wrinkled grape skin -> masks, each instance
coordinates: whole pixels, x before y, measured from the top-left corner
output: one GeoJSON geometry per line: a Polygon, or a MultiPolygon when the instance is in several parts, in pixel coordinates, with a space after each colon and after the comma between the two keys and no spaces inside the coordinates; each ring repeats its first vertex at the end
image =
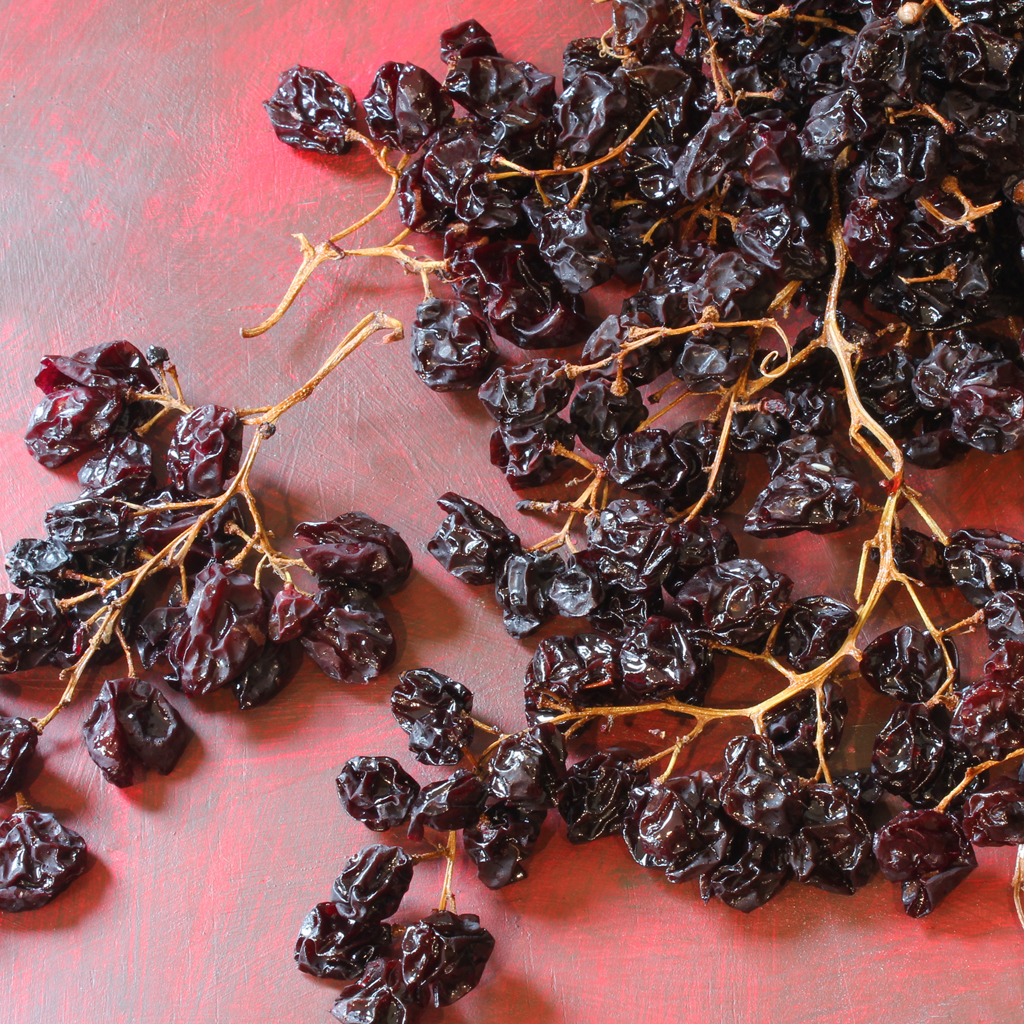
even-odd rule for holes
{"type": "Polygon", "coordinates": [[[14,811],[0,823],[0,912],[15,912],[36,909],[45,905],[87,869],[85,840],[77,833],[61,825],[54,815],[30,808],[14,811]]]}
{"type": "Polygon", "coordinates": [[[493,584],[497,574],[507,557],[521,549],[520,539],[495,515],[476,503],[453,492],[448,492],[437,499],[438,505],[449,514],[427,544],[427,550],[446,570],[463,582],[473,585],[493,584]]]}
{"type": "Polygon", "coordinates": [[[435,78],[426,71],[412,64],[388,62],[378,69],[370,92],[364,100],[368,132],[375,141],[406,153],[414,153],[454,111],[453,105],[435,78]]]}
{"type": "Polygon", "coordinates": [[[134,780],[134,763],[138,762],[167,775],[178,762],[191,736],[191,732],[176,711],[159,691],[143,680],[129,677],[104,682],[82,727],[86,748],[106,780],[119,787],[130,786],[134,780]]]}
{"type": "Polygon", "coordinates": [[[346,135],[347,130],[356,128],[356,101],[350,89],[337,83],[325,72],[295,64],[281,73],[277,90],[272,98],[263,103],[277,138],[286,144],[298,149],[330,155],[345,154],[352,145],[346,135]]]}
{"type": "Polygon", "coordinates": [[[431,298],[418,305],[410,334],[410,353],[414,372],[432,391],[443,392],[473,389],[483,382],[499,357],[486,324],[465,302],[431,298]]]}
{"type": "Polygon", "coordinates": [[[188,695],[201,696],[226,685],[246,670],[258,657],[265,642],[267,623],[267,609],[263,596],[255,587],[251,578],[242,572],[212,562],[197,575],[194,588],[188,604],[185,628],[169,652],[170,662],[178,671],[182,688],[188,695]]]}
{"type": "Polygon", "coordinates": [[[305,650],[324,673],[331,678],[342,682],[367,683],[381,675],[394,661],[396,654],[395,639],[387,620],[376,601],[364,591],[355,587],[340,587],[321,591],[316,595],[317,611],[311,615],[307,629],[300,641],[305,650]]]}
{"type": "Polygon", "coordinates": [[[975,855],[961,828],[951,816],[933,810],[910,810],[898,814],[877,832],[874,839],[874,851],[882,874],[887,880],[902,883],[902,899],[905,912],[914,919],[926,916],[977,866],[975,855]]]}
{"type": "Polygon", "coordinates": [[[31,722],[24,718],[0,716],[0,799],[7,799],[14,794],[22,782],[36,749],[39,734],[31,722]]]}
{"type": "Polygon", "coordinates": [[[408,831],[410,839],[422,839],[424,826],[438,831],[447,831],[466,828],[476,822],[483,810],[488,794],[488,788],[476,775],[466,769],[458,769],[446,779],[425,786],[413,803],[408,831]]]}
{"type": "Polygon", "coordinates": [[[542,810],[531,810],[513,807],[500,800],[488,807],[475,824],[466,828],[463,835],[466,854],[475,863],[479,880],[490,889],[501,888],[527,876],[522,863],[530,854],[539,834],[546,812],[542,810]]]}
{"type": "Polygon", "coordinates": [[[858,812],[856,801],[843,789],[819,783],[807,789],[807,804],[801,824],[791,841],[790,864],[798,880],[829,892],[851,896],[867,883],[875,867],[871,829],[858,812]]]}
{"type": "MultiPolygon", "coordinates": [[[[817,696],[814,691],[806,691],[778,705],[765,714],[764,734],[771,743],[778,758],[788,769],[804,778],[813,778],[820,764],[816,745],[818,721],[817,696]]],[[[823,744],[826,756],[830,756],[837,748],[842,738],[848,706],[839,684],[829,680],[822,687],[823,744]]]]}
{"type": "Polygon", "coordinates": [[[457,915],[448,911],[437,911],[406,929],[402,939],[402,973],[411,997],[421,1006],[438,1008],[450,1005],[469,993],[478,984],[494,946],[494,937],[479,924],[479,917],[471,914],[457,915]]]}
{"type": "Polygon", "coordinates": [[[566,823],[568,842],[575,844],[581,844],[621,832],[632,789],[642,784],[646,777],[645,771],[636,767],[633,759],[626,752],[613,750],[599,752],[571,766],[567,772],[565,788],[558,804],[559,812],[566,823]]]}
{"type": "Polygon", "coordinates": [[[793,603],[783,619],[777,634],[772,653],[798,673],[806,673],[818,667],[839,651],[857,620],[857,614],[847,605],[823,595],[803,598],[793,603]]]}
{"type": "Polygon", "coordinates": [[[401,964],[397,959],[376,958],[369,961],[357,979],[342,988],[330,1014],[342,1024],[411,1024],[414,1012],[406,1001],[408,993],[401,971],[401,964]]]}
{"type": "Polygon", "coordinates": [[[233,410],[213,405],[206,405],[198,408],[178,420],[166,455],[166,467],[171,488],[186,497],[215,497],[223,493],[227,481],[237,473],[241,456],[242,424],[233,410]]]}
{"type": "Polygon", "coordinates": [[[752,734],[731,740],[725,750],[725,770],[719,787],[723,810],[741,825],[766,835],[780,837],[790,836],[799,825],[806,807],[797,780],[775,756],[771,744],[762,737],[752,734]]]}
{"type": "Polygon", "coordinates": [[[697,572],[676,594],[674,605],[691,625],[697,636],[732,646],[752,645],[766,637],[788,608],[792,581],[784,574],[772,572],[755,560],[738,559],[706,567],[697,572]]]}
{"type": "Polygon", "coordinates": [[[321,978],[348,980],[358,976],[367,963],[382,951],[390,939],[390,928],[376,921],[365,922],[349,917],[333,902],[320,902],[310,911],[303,922],[296,942],[294,956],[300,971],[321,978]]]}
{"type": "Polygon", "coordinates": [[[367,924],[382,921],[396,913],[412,882],[415,860],[399,847],[376,844],[362,850],[350,857],[332,886],[332,899],[340,912],[352,920],[367,924]]]}
{"type": "Polygon", "coordinates": [[[623,836],[627,847],[639,865],[664,870],[669,881],[680,882],[692,879],[717,867],[725,856],[737,827],[722,811],[716,781],[702,770],[689,775],[633,787],[623,821],[623,836]]]}
{"type": "Polygon", "coordinates": [[[403,672],[391,695],[391,710],[399,725],[409,736],[409,748],[419,762],[430,765],[455,765],[462,759],[463,751],[472,741],[475,729],[470,713],[473,706],[473,695],[465,686],[431,669],[423,668],[403,672]]]}
{"type": "Polygon", "coordinates": [[[295,529],[295,537],[310,543],[299,548],[300,556],[322,585],[340,582],[359,587],[375,596],[392,593],[403,586],[411,574],[413,563],[411,552],[397,531],[362,512],[354,511],[343,514],[328,522],[302,522],[295,529]]]}
{"type": "Polygon", "coordinates": [[[967,798],[964,805],[962,825],[967,838],[975,845],[986,846],[1019,845],[1024,844],[1024,780],[1010,776],[1003,776],[967,798]]]}
{"type": "MultiPolygon", "coordinates": [[[[903,702],[921,702],[931,698],[947,678],[947,665],[941,649],[932,636],[911,626],[902,626],[894,630],[879,635],[866,646],[860,663],[861,673],[867,682],[878,691],[903,702]]],[[[957,663],[956,652],[951,641],[946,640],[954,669],[957,663]]]]}
{"type": "Polygon", "coordinates": [[[385,831],[405,823],[420,792],[420,786],[394,759],[383,756],[362,756],[351,758],[346,762],[336,780],[339,797],[347,813],[372,831],[385,831]]]}
{"type": "Polygon", "coordinates": [[[554,725],[540,724],[502,739],[488,761],[487,784],[490,794],[497,799],[506,801],[509,806],[529,810],[539,810],[555,806],[564,788],[566,775],[565,759],[566,755],[565,741],[554,725]]]}

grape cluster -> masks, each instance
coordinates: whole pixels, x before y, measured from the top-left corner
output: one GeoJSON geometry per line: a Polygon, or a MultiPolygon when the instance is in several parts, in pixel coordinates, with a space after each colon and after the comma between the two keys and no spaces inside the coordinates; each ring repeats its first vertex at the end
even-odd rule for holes
{"type": "MultiPolygon", "coordinates": [[[[422,786],[387,758],[354,758],[338,781],[347,810],[371,828],[459,830],[486,886],[518,881],[546,810],[558,806],[572,843],[620,833],[636,861],[747,912],[765,903],[790,879],[851,895],[878,869],[901,888],[907,914],[925,915],[976,866],[971,844],[1024,845],[1021,784],[987,774],[1024,754],[1024,545],[991,529],[942,530],[906,481],[908,471],[944,468],[971,448],[998,455],[1024,444],[1021,271],[1024,266],[1024,14],[1017,3],[851,0],[829,5],[728,0],[612,0],[609,32],[566,44],[561,79],[502,55],[484,26],[470,20],[441,33],[442,75],[398,62],[382,65],[361,107],[324,72],[292,67],[266,108],[282,141],[328,154],[359,142],[390,177],[405,232],[387,246],[344,252],[395,259],[422,277],[425,291],[409,337],[413,371],[434,391],[474,390],[494,422],[489,459],[517,492],[580,476],[585,487],[573,501],[530,497],[519,510],[563,518],[557,533],[533,546],[478,501],[451,491],[437,501],[446,515],[426,549],[462,583],[493,588],[509,635],[523,639],[558,614],[584,630],[543,638],[524,674],[526,728],[473,755],[472,699],[464,687],[427,668],[403,677],[392,706],[421,763],[457,766],[449,779],[422,786]],[[865,550],[853,608],[828,595],[798,596],[789,576],[747,556],[721,516],[741,496],[749,459],[765,459],[771,478],[742,517],[742,531],[760,538],[841,531],[880,507],[879,526],[865,550]],[[841,668],[852,655],[866,684],[895,701],[865,770],[833,773],[827,761],[840,743],[847,714],[841,668]],[[642,757],[613,747],[568,764],[568,746],[590,723],[654,711],[672,713],[681,727],[668,750],[642,757]],[[782,676],[784,689],[749,708],[710,707],[706,701],[718,661],[762,661],[782,676]],[[731,740],[717,770],[676,773],[678,756],[710,723],[745,717],[754,733],[731,740]],[[862,635],[883,593],[894,584],[911,594],[922,619],[867,640],[862,635]],[[961,680],[954,633],[984,624],[993,653],[978,681],[961,680]],[[926,588],[956,589],[976,611],[951,627],[936,627],[920,598],[926,588]],[[618,312],[593,324],[583,296],[614,277],[633,288],[618,312]],[[703,418],[655,422],[691,394],[717,400],[703,418]],[[435,238],[443,259],[416,257],[404,239],[435,238]],[[795,306],[807,312],[797,332],[782,327],[795,306]],[[449,299],[433,294],[431,277],[451,285],[449,299]]],[[[289,295],[254,335],[274,326],[318,263],[335,257],[304,242],[304,260],[289,295]]],[[[358,984],[375,993],[395,974],[383,965],[358,984]]],[[[346,1008],[335,1015],[350,1022],[393,1018],[346,1008]]]]}
{"type": "Polygon", "coordinates": [[[65,356],[44,356],[36,384],[44,393],[25,434],[29,452],[49,469],[79,458],[80,498],[51,507],[44,516],[45,539],[19,539],[5,557],[8,576],[25,590],[0,595],[0,674],[44,666],[57,667],[68,686],[59,704],[42,720],[0,716],[0,799],[18,797],[18,809],[0,823],[0,910],[17,911],[43,906],[86,868],[84,840],[49,814],[32,809],[20,791],[47,723],[71,702],[85,668],[126,660],[125,672],[103,682],[82,725],[83,745],[106,781],[120,787],[132,786],[146,767],[164,774],[173,771],[192,733],[161,687],[170,687],[194,699],[231,687],[242,711],[267,703],[294,676],[303,649],[328,677],[361,684],[381,675],[395,658],[395,639],[376,598],[401,588],[412,570],[412,554],[397,532],[359,511],[329,521],[297,525],[298,557],[285,557],[273,547],[248,484],[248,471],[287,402],[253,416],[217,406],[187,407],[166,350],[153,347],[145,355],[126,341],[114,341],[65,356]],[[165,452],[154,451],[150,430],[169,415],[176,416],[165,452]],[[312,593],[298,588],[291,573],[301,570],[315,581],[312,593]],[[243,458],[243,433],[247,424],[257,430],[243,458]]]}

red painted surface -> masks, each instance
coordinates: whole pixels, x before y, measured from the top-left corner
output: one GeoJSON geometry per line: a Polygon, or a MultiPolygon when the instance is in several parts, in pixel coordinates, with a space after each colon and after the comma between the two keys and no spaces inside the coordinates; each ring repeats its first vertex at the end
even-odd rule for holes
{"type": "MultiPolygon", "coordinates": [[[[409,321],[419,286],[389,266],[349,263],[325,267],[283,324],[264,338],[243,342],[237,328],[261,320],[288,282],[296,262],[294,230],[318,240],[375,204],[385,185],[362,154],[329,161],[278,145],[261,108],[281,69],[296,61],[328,70],[363,95],[383,59],[407,59],[437,71],[437,31],[472,14],[484,21],[508,54],[556,71],[565,39],[604,30],[607,8],[529,0],[378,2],[216,2],[64,4],[34,0],[0,12],[0,191],[4,211],[0,268],[0,503],[2,544],[41,533],[44,508],[75,493],[73,472],[47,473],[29,460],[19,439],[36,396],[30,384],[38,356],[118,337],[169,347],[191,400],[250,407],[284,395],[309,374],[350,324],[375,307],[409,321]]],[[[332,781],[341,763],[355,753],[387,753],[413,764],[385,706],[394,675],[364,688],[341,687],[307,668],[276,703],[240,716],[225,693],[195,704],[172,695],[198,734],[175,773],[120,791],[104,783],[79,745],[82,702],[46,731],[42,772],[29,785],[33,800],[85,834],[96,859],[89,873],[46,909],[0,920],[1,1024],[324,1023],[337,985],[300,976],[290,959],[294,934],[308,906],[325,897],[342,861],[372,837],[341,812],[332,781]]],[[[1008,892],[1012,850],[979,851],[979,868],[933,917],[917,923],[902,916],[895,888],[877,878],[854,900],[791,886],[767,908],[745,917],[635,867],[618,840],[571,849],[553,815],[525,882],[493,894],[477,885],[464,862],[455,871],[460,910],[477,912],[499,942],[481,988],[443,1015],[450,1022],[581,1024],[623,1020],[654,1024],[1018,1022],[1024,1015],[1021,944],[1008,892]]],[[[514,497],[486,461],[486,418],[471,396],[433,396],[409,373],[404,347],[372,343],[281,425],[257,473],[271,522],[283,536],[298,519],[362,508],[399,528],[418,553],[440,517],[432,498],[450,488],[475,496],[514,520],[514,497]]],[[[520,675],[534,645],[508,639],[488,593],[462,587],[422,553],[411,585],[388,603],[400,642],[397,670],[430,664],[471,685],[481,715],[512,729],[520,720],[520,675]]],[[[999,525],[1020,535],[1022,452],[997,462],[980,456],[920,482],[944,524],[999,525]]],[[[860,530],[836,539],[802,537],[743,548],[800,579],[799,594],[826,591],[848,600],[860,530]]],[[[41,673],[0,682],[0,711],[39,715],[56,700],[55,680],[41,673]]],[[[854,690],[844,759],[861,764],[884,705],[854,690]]],[[[413,917],[437,900],[440,867],[421,867],[404,912],[413,917]]],[[[771,685],[740,667],[712,695],[740,699],[771,685]]],[[[719,730],[688,764],[709,764],[727,735],[719,730]]],[[[391,236],[391,215],[359,236],[367,245],[391,236]]],[[[965,610],[951,598],[936,613],[947,623],[965,610]]],[[[530,541],[545,535],[543,523],[522,524],[530,541]]],[[[754,473],[740,509],[760,484],[754,473]]],[[[441,774],[416,766],[421,780],[441,774]]]]}

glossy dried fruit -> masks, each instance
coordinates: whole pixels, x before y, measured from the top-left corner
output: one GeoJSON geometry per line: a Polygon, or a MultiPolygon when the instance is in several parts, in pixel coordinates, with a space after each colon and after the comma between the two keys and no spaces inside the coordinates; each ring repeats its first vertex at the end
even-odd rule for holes
{"type": "Polygon", "coordinates": [[[352,920],[368,924],[390,918],[398,909],[412,881],[415,860],[399,847],[377,844],[366,848],[350,857],[332,886],[332,898],[341,913],[352,920]]]}
{"type": "Polygon", "coordinates": [[[902,899],[905,912],[914,919],[926,916],[977,866],[975,855],[961,828],[951,816],[933,810],[909,810],[898,814],[875,834],[874,851],[882,874],[887,880],[902,883],[902,899]]]}
{"type": "Polygon", "coordinates": [[[493,936],[479,924],[479,917],[471,914],[457,915],[447,911],[437,911],[406,929],[402,939],[402,974],[411,997],[421,1006],[438,1008],[452,1004],[467,994],[478,984],[494,946],[493,936]]]}
{"type": "Polygon", "coordinates": [[[851,896],[867,883],[875,867],[872,846],[872,831],[857,809],[857,800],[842,788],[819,783],[806,789],[807,804],[800,827],[791,839],[790,862],[797,880],[829,892],[851,896]]]}
{"type": "MultiPolygon", "coordinates": [[[[878,691],[905,702],[922,702],[933,696],[947,678],[948,670],[946,660],[940,647],[931,635],[910,626],[902,626],[878,636],[865,647],[860,664],[861,673],[867,682],[878,691]]],[[[954,672],[957,664],[956,651],[948,638],[946,642],[954,672]]]]}
{"type": "Polygon", "coordinates": [[[36,749],[39,734],[33,724],[24,718],[0,716],[0,799],[7,799],[14,794],[21,784],[36,749]]]}
{"type": "Polygon", "coordinates": [[[373,831],[386,831],[407,821],[413,804],[420,793],[419,784],[392,758],[381,756],[363,756],[348,759],[336,780],[339,796],[347,813],[373,831]]]}
{"type": "Polygon", "coordinates": [[[343,583],[359,587],[374,595],[393,593],[403,585],[411,575],[413,560],[408,547],[396,531],[362,512],[354,511],[343,514],[328,522],[302,522],[295,529],[295,537],[310,543],[299,548],[299,555],[322,584],[343,583]]]}
{"type": "Polygon", "coordinates": [[[470,713],[473,706],[473,695],[465,686],[431,669],[425,668],[404,671],[391,694],[391,710],[399,725],[409,736],[409,749],[420,763],[435,765],[455,765],[462,759],[463,751],[472,741],[475,729],[470,713]]]}
{"type": "Polygon", "coordinates": [[[266,640],[267,610],[263,596],[246,573],[211,561],[196,577],[193,591],[187,606],[185,627],[167,655],[177,672],[183,691],[192,696],[202,696],[227,684],[242,674],[259,656],[266,640]]]}
{"type": "Polygon", "coordinates": [[[233,410],[214,405],[206,405],[197,408],[177,421],[167,452],[165,463],[170,487],[177,492],[188,497],[215,497],[224,492],[227,481],[237,473],[241,456],[242,424],[233,410]]]}
{"type": "Polygon", "coordinates": [[[425,70],[413,64],[389,62],[381,66],[376,73],[370,92],[364,100],[368,133],[375,141],[407,153],[414,153],[453,113],[453,105],[437,80],[425,70]]]}
{"type": "Polygon", "coordinates": [[[487,786],[491,795],[513,807],[532,810],[556,806],[565,784],[566,772],[565,764],[566,754],[565,741],[555,726],[548,724],[539,724],[500,740],[487,763],[487,786]]]}
{"type": "Polygon", "coordinates": [[[356,100],[350,89],[337,83],[325,72],[295,64],[281,73],[277,89],[273,97],[263,103],[278,139],[294,148],[331,155],[345,154],[352,146],[346,132],[356,127],[356,100]]]}
{"type": "Polygon", "coordinates": [[[623,837],[630,852],[640,866],[664,870],[669,881],[680,882],[692,879],[717,867],[725,857],[736,827],[722,811],[716,780],[702,770],[689,775],[637,786],[631,792],[629,805],[623,820],[623,837]]]}
{"type": "Polygon", "coordinates": [[[519,537],[510,530],[500,518],[469,499],[448,491],[437,500],[438,505],[449,514],[427,544],[427,550],[449,572],[465,583],[480,585],[494,582],[497,574],[507,557],[521,548],[519,537]]]}
{"type": "Polygon", "coordinates": [[[120,787],[130,786],[134,780],[136,761],[165,775],[174,769],[192,733],[163,695],[146,681],[134,678],[121,678],[104,682],[83,725],[86,749],[107,780],[120,787]]]}
{"type": "Polygon", "coordinates": [[[570,766],[567,772],[565,786],[558,805],[559,812],[566,823],[568,842],[575,844],[588,842],[621,832],[629,803],[631,790],[645,781],[648,773],[636,767],[634,758],[624,751],[618,751],[613,748],[592,755],[570,766]]]}
{"type": "Polygon", "coordinates": [[[414,372],[432,391],[443,392],[473,389],[482,383],[499,357],[486,323],[465,302],[431,298],[418,305],[410,334],[410,352],[414,372]]]}
{"type": "Polygon", "coordinates": [[[732,739],[725,749],[725,770],[719,787],[723,810],[738,823],[765,835],[783,837],[791,835],[799,825],[806,806],[798,781],[776,757],[772,745],[760,735],[753,734],[732,739]]]}
{"type": "Polygon", "coordinates": [[[424,826],[438,831],[448,831],[466,828],[476,822],[483,811],[489,790],[476,775],[466,769],[457,769],[450,777],[423,788],[413,804],[408,831],[409,838],[422,839],[424,826]]]}
{"type": "Polygon", "coordinates": [[[61,825],[53,814],[28,808],[13,812],[0,823],[0,912],[15,912],[36,909],[45,905],[87,869],[85,841],[78,833],[61,825]]]}
{"type": "Polygon", "coordinates": [[[381,674],[393,663],[396,653],[395,639],[386,618],[375,600],[366,592],[355,587],[341,587],[319,591],[316,596],[317,610],[310,618],[308,627],[300,641],[304,649],[327,676],[338,681],[367,683],[381,674]]]}
{"type": "Polygon", "coordinates": [[[529,856],[536,841],[546,814],[545,810],[531,810],[512,806],[499,800],[487,808],[476,823],[466,828],[463,835],[466,855],[475,863],[479,880],[490,889],[500,888],[527,876],[522,862],[529,856]]]}
{"type": "Polygon", "coordinates": [[[300,971],[317,977],[345,980],[357,977],[369,961],[378,955],[389,943],[391,935],[389,927],[375,920],[363,921],[348,916],[333,902],[322,902],[315,905],[303,921],[295,945],[295,959],[300,971]]]}
{"type": "Polygon", "coordinates": [[[367,963],[358,979],[343,987],[331,1010],[331,1015],[343,1024],[411,1024],[415,1012],[407,1002],[408,993],[401,971],[401,964],[397,959],[375,958],[367,963]]]}

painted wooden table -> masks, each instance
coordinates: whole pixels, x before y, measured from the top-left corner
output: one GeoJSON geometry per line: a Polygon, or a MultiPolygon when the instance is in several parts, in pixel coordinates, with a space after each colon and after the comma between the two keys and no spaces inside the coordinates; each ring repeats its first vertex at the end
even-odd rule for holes
{"type": "MultiPolygon", "coordinates": [[[[20,437],[37,395],[30,384],[40,352],[67,352],[116,337],[169,348],[191,400],[247,407],[285,395],[310,373],[352,322],[377,308],[409,322],[420,288],[392,267],[351,261],[325,267],[281,326],[265,337],[243,342],[238,329],[267,315],[297,265],[293,231],[318,241],[379,201],[385,184],[362,152],[336,160],[300,154],[277,143],[261,107],[282,68],[296,62],[327,70],[364,96],[376,67],[386,59],[410,60],[438,73],[438,31],[474,14],[493,32],[502,51],[557,73],[565,40],[604,31],[608,9],[573,0],[459,0],[159,1],[154,3],[33,0],[0,8],[0,388],[0,529],[4,550],[19,537],[41,535],[44,507],[76,494],[73,470],[46,472],[27,456],[20,437]]],[[[385,704],[398,670],[429,664],[470,685],[480,714],[512,730],[521,720],[521,672],[536,643],[510,640],[490,595],[449,578],[422,548],[440,518],[432,499],[449,488],[476,497],[515,522],[514,496],[487,462],[487,419],[472,396],[434,396],[410,373],[406,348],[372,342],[280,426],[256,475],[273,526],[286,537],[295,522],[361,508],[398,528],[416,552],[418,572],[387,607],[400,643],[393,673],[364,688],[334,684],[308,667],[271,706],[240,715],[225,692],[195,704],[171,695],[197,733],[177,770],[122,791],[104,783],[80,745],[81,702],[48,729],[31,799],[86,835],[95,859],[88,873],[45,910],[0,919],[0,1024],[324,1023],[337,985],[301,976],[292,963],[293,937],[308,906],[325,897],[343,859],[373,838],[341,811],[332,781],[343,761],[356,753],[386,753],[412,763],[385,704]]],[[[701,1024],[876,1024],[1007,1024],[1024,1019],[1022,940],[1009,900],[1012,850],[980,850],[978,871],[932,917],[916,923],[903,917],[896,889],[877,877],[853,900],[792,885],[770,905],[747,917],[637,868],[616,839],[572,849],[553,814],[525,882],[493,893],[478,885],[464,860],[454,875],[459,909],[478,913],[499,944],[479,990],[444,1014],[447,1022],[701,1024]]],[[[1024,453],[993,463],[980,456],[920,482],[943,521],[1024,530],[1020,498],[1024,453]]],[[[824,590],[849,601],[853,558],[869,527],[834,540],[804,537],[742,547],[800,579],[798,594],[824,590]]],[[[57,697],[52,673],[0,680],[0,712],[40,715],[57,697]]],[[[851,688],[851,725],[838,758],[862,764],[885,707],[851,688]]],[[[402,915],[428,911],[440,891],[439,865],[422,866],[402,915]]],[[[741,698],[767,684],[741,668],[719,692],[741,698]]],[[[359,238],[368,245],[391,236],[398,221],[393,211],[359,238]]],[[[688,764],[711,763],[727,735],[713,735],[688,764]]],[[[952,598],[936,612],[948,623],[965,609],[952,598]]],[[[737,508],[745,508],[764,478],[755,471],[737,508]]],[[[544,536],[544,524],[519,522],[529,541],[544,536]]],[[[442,772],[415,767],[421,780],[442,772]]]]}

